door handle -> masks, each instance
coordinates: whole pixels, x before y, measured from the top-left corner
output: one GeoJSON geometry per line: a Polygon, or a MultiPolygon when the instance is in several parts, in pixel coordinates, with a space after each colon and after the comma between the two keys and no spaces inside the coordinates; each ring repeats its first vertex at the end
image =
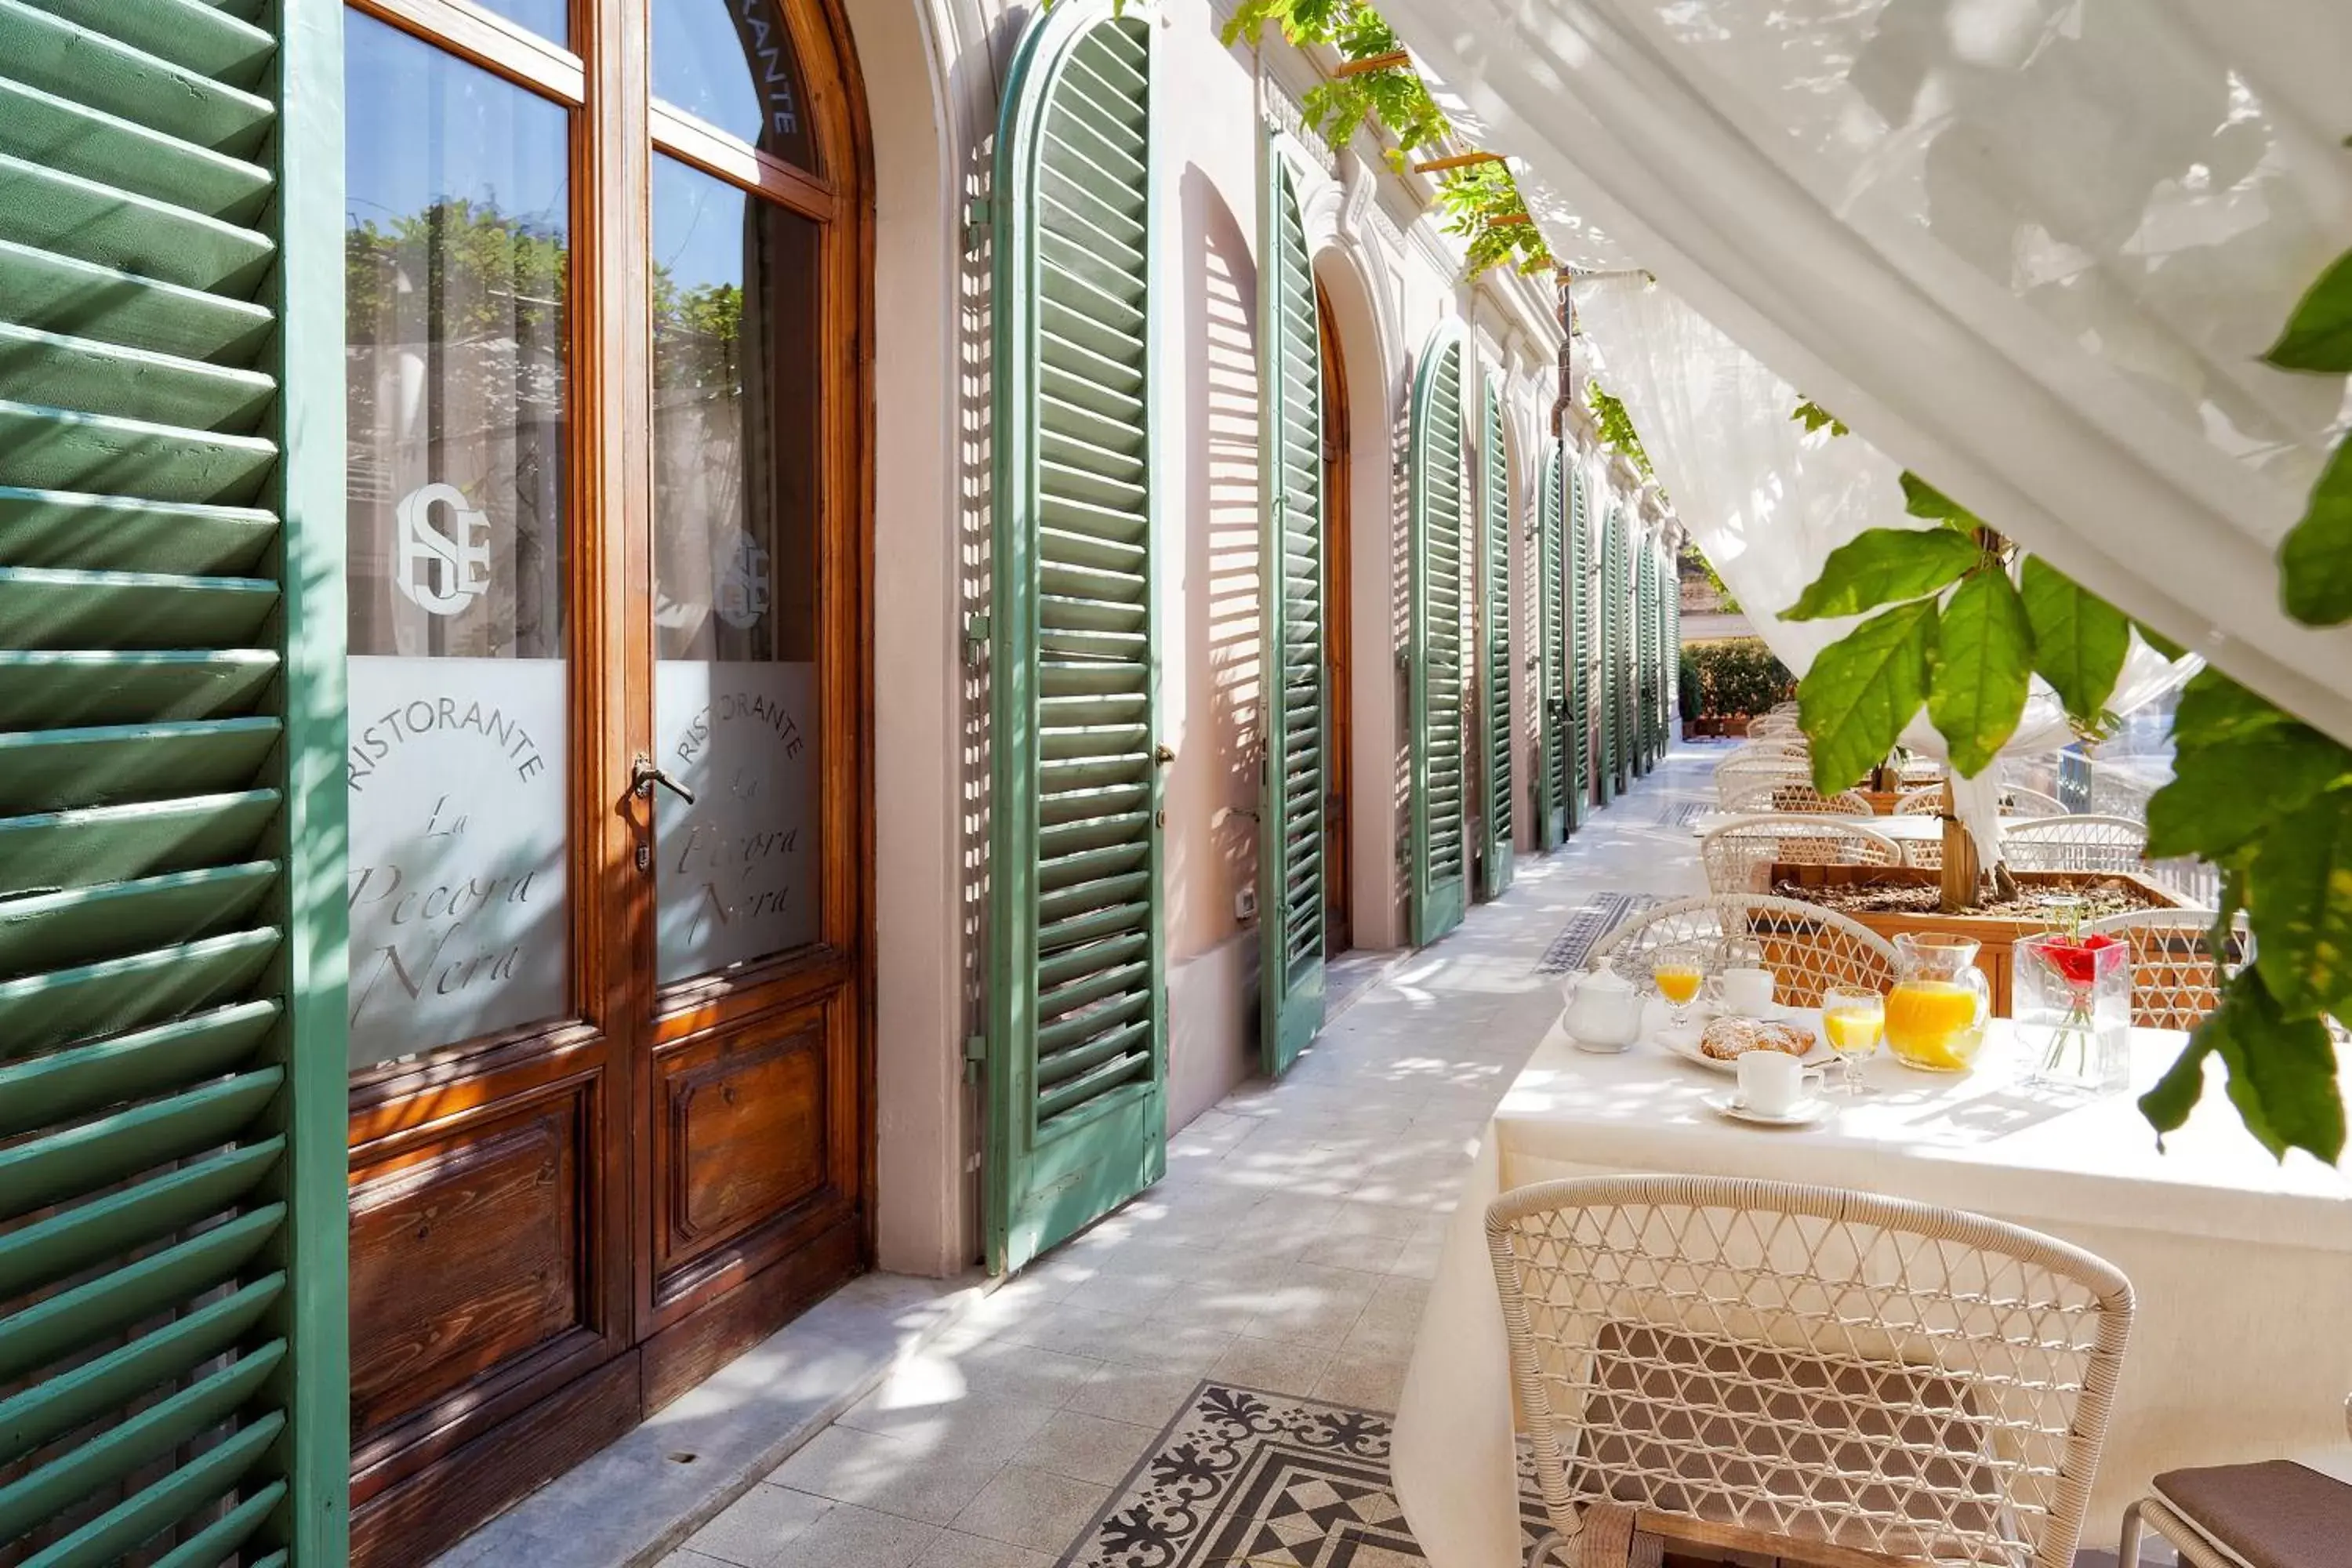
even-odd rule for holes
{"type": "Polygon", "coordinates": [[[680,783],[672,775],[646,757],[640,755],[633,761],[631,793],[638,798],[650,800],[656,784],[667,789],[689,805],[695,804],[696,798],[694,792],[680,783]]]}

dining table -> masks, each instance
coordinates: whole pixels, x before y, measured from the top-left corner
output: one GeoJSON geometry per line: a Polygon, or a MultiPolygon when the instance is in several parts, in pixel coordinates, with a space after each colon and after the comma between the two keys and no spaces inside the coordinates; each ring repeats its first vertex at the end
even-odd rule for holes
{"type": "MultiPolygon", "coordinates": [[[[2206,1092],[2186,1125],[2159,1141],[2134,1102],[2179,1054],[2186,1035],[2151,1028],[2130,1031],[2132,1090],[2095,1097],[2030,1085],[2028,1051],[2010,1020],[1993,1019],[1972,1072],[1916,1070],[1880,1052],[1864,1062],[1863,1097],[1829,1096],[1829,1113],[1806,1127],[1759,1127],[1732,1121],[1709,1105],[1737,1080],[1673,1052],[1663,1039],[1664,1008],[1653,999],[1641,1039],[1622,1052],[1588,1053],[1556,1021],[1500,1101],[1461,1186],[1416,1338],[1395,1425],[1391,1469],[1400,1501],[1432,1568],[1506,1568],[1522,1561],[1519,1487],[1507,1346],[1483,1221],[1488,1203],[1510,1189],[1560,1177],[1640,1173],[1746,1177],[1854,1189],[1988,1215],[2077,1244],[2119,1267],[2133,1283],[2137,1310],[2082,1543],[2112,1549],[2122,1511],[2159,1472],[2179,1467],[2285,1457],[2352,1479],[2343,1414],[2352,1385],[2352,1176],[2298,1151],[2275,1160],[2247,1131],[2228,1101],[2218,1058],[2208,1058],[2206,1092]]],[[[1792,1010],[1790,1022],[1817,1027],[1818,1015],[1792,1010]]]]}

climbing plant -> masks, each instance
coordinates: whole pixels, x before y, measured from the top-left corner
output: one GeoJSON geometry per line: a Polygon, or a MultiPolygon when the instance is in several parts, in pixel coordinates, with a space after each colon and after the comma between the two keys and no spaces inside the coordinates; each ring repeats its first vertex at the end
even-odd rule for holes
{"type": "Polygon", "coordinates": [[[1602,444],[1626,456],[1644,477],[1653,477],[1654,469],[1634,425],[1622,401],[1603,388],[1597,379],[1588,379],[1586,392],[1588,405],[1595,416],[1602,444]]]}
{"type": "MultiPolygon", "coordinates": [[[[2149,856],[2202,858],[2221,871],[2223,891],[2209,942],[2219,971],[2236,915],[2248,915],[2255,956],[2221,984],[2221,1002],[2139,1108],[2160,1135],[2181,1126],[2202,1093],[2207,1058],[2221,1058],[2230,1100],[2249,1130],[2277,1156],[2297,1146],[2332,1163],[2345,1150],[2346,1120],[2329,1020],[2352,1018],[2352,750],[2209,668],[2186,684],[2174,721],[2175,776],[2149,800],[2149,856]]],[[[2104,733],[2134,623],[2036,557],[2021,560],[1967,511],[1906,471],[1906,510],[1940,525],[1931,530],[1870,530],[1833,552],[1789,616],[1869,616],[1819,656],[1800,687],[1801,723],[1812,743],[1816,785],[1843,788],[1887,749],[1923,706],[1963,774],[1979,771],[2016,729],[2031,673],[2044,677],[2084,734],[2104,733]]],[[[2352,436],[2333,447],[2303,516],[2280,548],[2283,607],[2305,625],[2335,626],[2352,619],[2352,436]]],[[[2266,360],[2282,370],[2352,376],[2352,253],[2347,253],[2304,296],[2266,360]]],[[[2142,637],[2174,658],[2182,650],[2141,626],[2142,637]]]]}
{"type": "MultiPolygon", "coordinates": [[[[1369,121],[1387,131],[1398,144],[1385,153],[1391,166],[1403,173],[1414,150],[1439,146],[1454,128],[1404,55],[1403,43],[1378,13],[1360,0],[1244,0],[1221,33],[1227,47],[1245,37],[1255,46],[1270,22],[1295,46],[1330,45],[1352,68],[1310,88],[1301,104],[1308,124],[1336,153],[1369,121]]],[[[1549,271],[1556,266],[1507,164],[1496,160],[1444,171],[1438,175],[1437,203],[1445,215],[1444,232],[1465,239],[1470,277],[1506,263],[1525,273],[1549,271]]]]}

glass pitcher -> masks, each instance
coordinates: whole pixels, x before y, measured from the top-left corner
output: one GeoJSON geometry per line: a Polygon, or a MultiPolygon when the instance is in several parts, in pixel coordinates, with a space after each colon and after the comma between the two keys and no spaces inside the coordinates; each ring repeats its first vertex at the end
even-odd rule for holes
{"type": "Polygon", "coordinates": [[[1896,1058],[1911,1067],[1935,1071],[1965,1072],[1971,1068],[1983,1044],[1991,1003],[1988,979],[1975,963],[1980,943],[1969,938],[1939,933],[1904,933],[1895,935],[1897,982],[1885,998],[1885,1041],[1896,1058]]]}

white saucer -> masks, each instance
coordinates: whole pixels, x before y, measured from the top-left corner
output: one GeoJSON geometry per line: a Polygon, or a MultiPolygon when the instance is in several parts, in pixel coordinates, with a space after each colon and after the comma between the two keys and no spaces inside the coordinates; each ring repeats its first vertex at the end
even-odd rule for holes
{"type": "Polygon", "coordinates": [[[1718,1113],[1733,1120],[1755,1125],[1787,1128],[1811,1126],[1827,1116],[1835,1109],[1826,1098],[1816,1096],[1800,1100],[1786,1114],[1768,1115],[1747,1108],[1740,1100],[1737,1090],[1706,1096],[1706,1104],[1718,1113]]]}

